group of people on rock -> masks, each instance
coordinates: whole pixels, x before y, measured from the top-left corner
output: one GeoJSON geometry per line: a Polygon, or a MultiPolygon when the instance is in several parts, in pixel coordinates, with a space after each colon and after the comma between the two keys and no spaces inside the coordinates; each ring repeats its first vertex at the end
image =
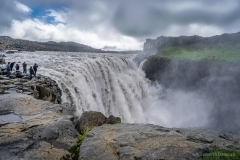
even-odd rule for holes
{"type": "MultiPolygon", "coordinates": [[[[32,66],[30,66],[29,70],[30,78],[31,80],[33,76],[36,77],[37,69],[38,69],[38,65],[36,63],[32,66]]],[[[13,69],[15,62],[8,62],[6,66],[7,76],[8,77],[10,77],[10,73],[13,69]]],[[[23,73],[25,73],[26,75],[27,71],[27,63],[25,62],[22,64],[23,68],[23,73]]],[[[16,72],[21,72],[19,71],[20,67],[19,64],[16,64],[15,69],[16,67],[16,72]]]]}

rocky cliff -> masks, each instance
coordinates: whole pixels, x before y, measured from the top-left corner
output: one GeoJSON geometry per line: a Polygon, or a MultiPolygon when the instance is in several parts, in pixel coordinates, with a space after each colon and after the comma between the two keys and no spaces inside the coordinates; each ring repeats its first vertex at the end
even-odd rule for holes
{"type": "Polygon", "coordinates": [[[161,36],[156,39],[146,39],[146,41],[144,44],[143,51],[147,53],[152,55],[157,54],[164,54],[163,49],[167,47],[178,46],[182,46],[201,43],[201,48],[210,47],[217,46],[215,45],[230,43],[231,45],[238,44],[240,43],[240,32],[232,34],[225,34],[209,37],[203,37],[195,35],[193,36],[187,36],[173,37],[169,37],[161,36]]]}
{"type": "Polygon", "coordinates": [[[30,80],[29,78],[29,74],[24,75],[19,72],[12,72],[10,76],[12,78],[8,78],[3,75],[0,75],[0,93],[5,94],[3,93],[8,93],[15,92],[33,96],[34,98],[52,102],[56,104],[60,104],[61,102],[61,98],[62,92],[55,81],[45,76],[39,75],[30,80]]]}
{"type": "Polygon", "coordinates": [[[240,131],[240,125],[239,123],[240,119],[238,115],[240,111],[239,107],[240,101],[238,97],[240,97],[240,65],[236,63],[208,60],[202,60],[198,61],[183,59],[172,59],[160,57],[156,56],[157,57],[152,56],[146,61],[143,66],[147,78],[153,81],[157,81],[165,90],[180,91],[183,93],[190,93],[198,95],[198,98],[202,98],[205,106],[212,107],[211,113],[209,113],[211,116],[207,127],[222,131],[240,131]]]}
{"type": "Polygon", "coordinates": [[[4,36],[0,36],[0,50],[10,50],[29,51],[57,51],[76,52],[102,52],[102,50],[97,49],[81,44],[73,42],[59,42],[59,43],[51,41],[47,42],[43,42],[31,41],[19,39],[14,39],[10,37],[4,36]]]}

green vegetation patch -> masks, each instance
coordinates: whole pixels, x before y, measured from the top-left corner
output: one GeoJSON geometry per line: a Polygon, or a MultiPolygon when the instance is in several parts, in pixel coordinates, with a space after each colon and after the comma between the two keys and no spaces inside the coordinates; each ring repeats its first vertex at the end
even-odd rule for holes
{"type": "Polygon", "coordinates": [[[226,43],[211,45],[201,43],[197,43],[195,44],[176,46],[166,47],[161,50],[159,54],[161,54],[161,57],[170,58],[177,58],[195,60],[200,60],[204,59],[211,60],[217,60],[233,62],[240,62],[240,44],[234,44],[226,43]]]}
{"type": "Polygon", "coordinates": [[[87,134],[87,133],[93,129],[93,127],[88,127],[84,132],[83,134],[80,134],[79,138],[76,145],[73,146],[68,150],[71,154],[72,160],[78,160],[80,149],[81,146],[83,141],[87,134]]]}
{"type": "Polygon", "coordinates": [[[218,149],[215,149],[211,150],[207,152],[203,153],[203,160],[240,160],[240,152],[238,151],[230,150],[218,149]]]}
{"type": "Polygon", "coordinates": [[[117,120],[114,124],[121,124],[121,120],[117,120]]]}

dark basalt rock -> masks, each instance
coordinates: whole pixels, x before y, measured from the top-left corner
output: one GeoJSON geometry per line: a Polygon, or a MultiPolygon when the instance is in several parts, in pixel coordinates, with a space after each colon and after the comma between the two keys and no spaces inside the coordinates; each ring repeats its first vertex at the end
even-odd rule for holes
{"type": "Polygon", "coordinates": [[[109,124],[114,124],[121,123],[121,118],[120,117],[116,117],[112,115],[111,115],[107,118],[106,123],[109,124]]]}
{"type": "Polygon", "coordinates": [[[99,126],[105,123],[107,118],[100,112],[90,111],[86,111],[88,112],[84,112],[77,123],[76,128],[79,132],[80,133],[82,133],[89,127],[99,126]]]}

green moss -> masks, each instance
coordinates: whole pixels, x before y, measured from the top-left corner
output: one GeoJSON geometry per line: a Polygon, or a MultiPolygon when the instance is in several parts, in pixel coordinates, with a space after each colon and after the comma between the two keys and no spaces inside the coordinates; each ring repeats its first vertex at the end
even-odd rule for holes
{"type": "Polygon", "coordinates": [[[114,123],[116,124],[120,124],[121,122],[121,120],[118,120],[114,123]]]}
{"type": "Polygon", "coordinates": [[[164,59],[169,60],[171,59],[167,56],[163,55],[153,55],[149,57],[151,60],[164,59]]]}
{"type": "Polygon", "coordinates": [[[230,150],[218,149],[214,149],[212,150],[211,150],[207,152],[203,153],[203,160],[239,160],[240,158],[240,152],[238,151],[230,150]]]}
{"type": "Polygon", "coordinates": [[[73,146],[68,150],[71,154],[72,159],[74,160],[78,160],[80,149],[81,146],[83,141],[87,134],[87,133],[93,129],[93,127],[88,127],[84,132],[83,134],[80,134],[79,138],[76,145],[73,146]]]}

